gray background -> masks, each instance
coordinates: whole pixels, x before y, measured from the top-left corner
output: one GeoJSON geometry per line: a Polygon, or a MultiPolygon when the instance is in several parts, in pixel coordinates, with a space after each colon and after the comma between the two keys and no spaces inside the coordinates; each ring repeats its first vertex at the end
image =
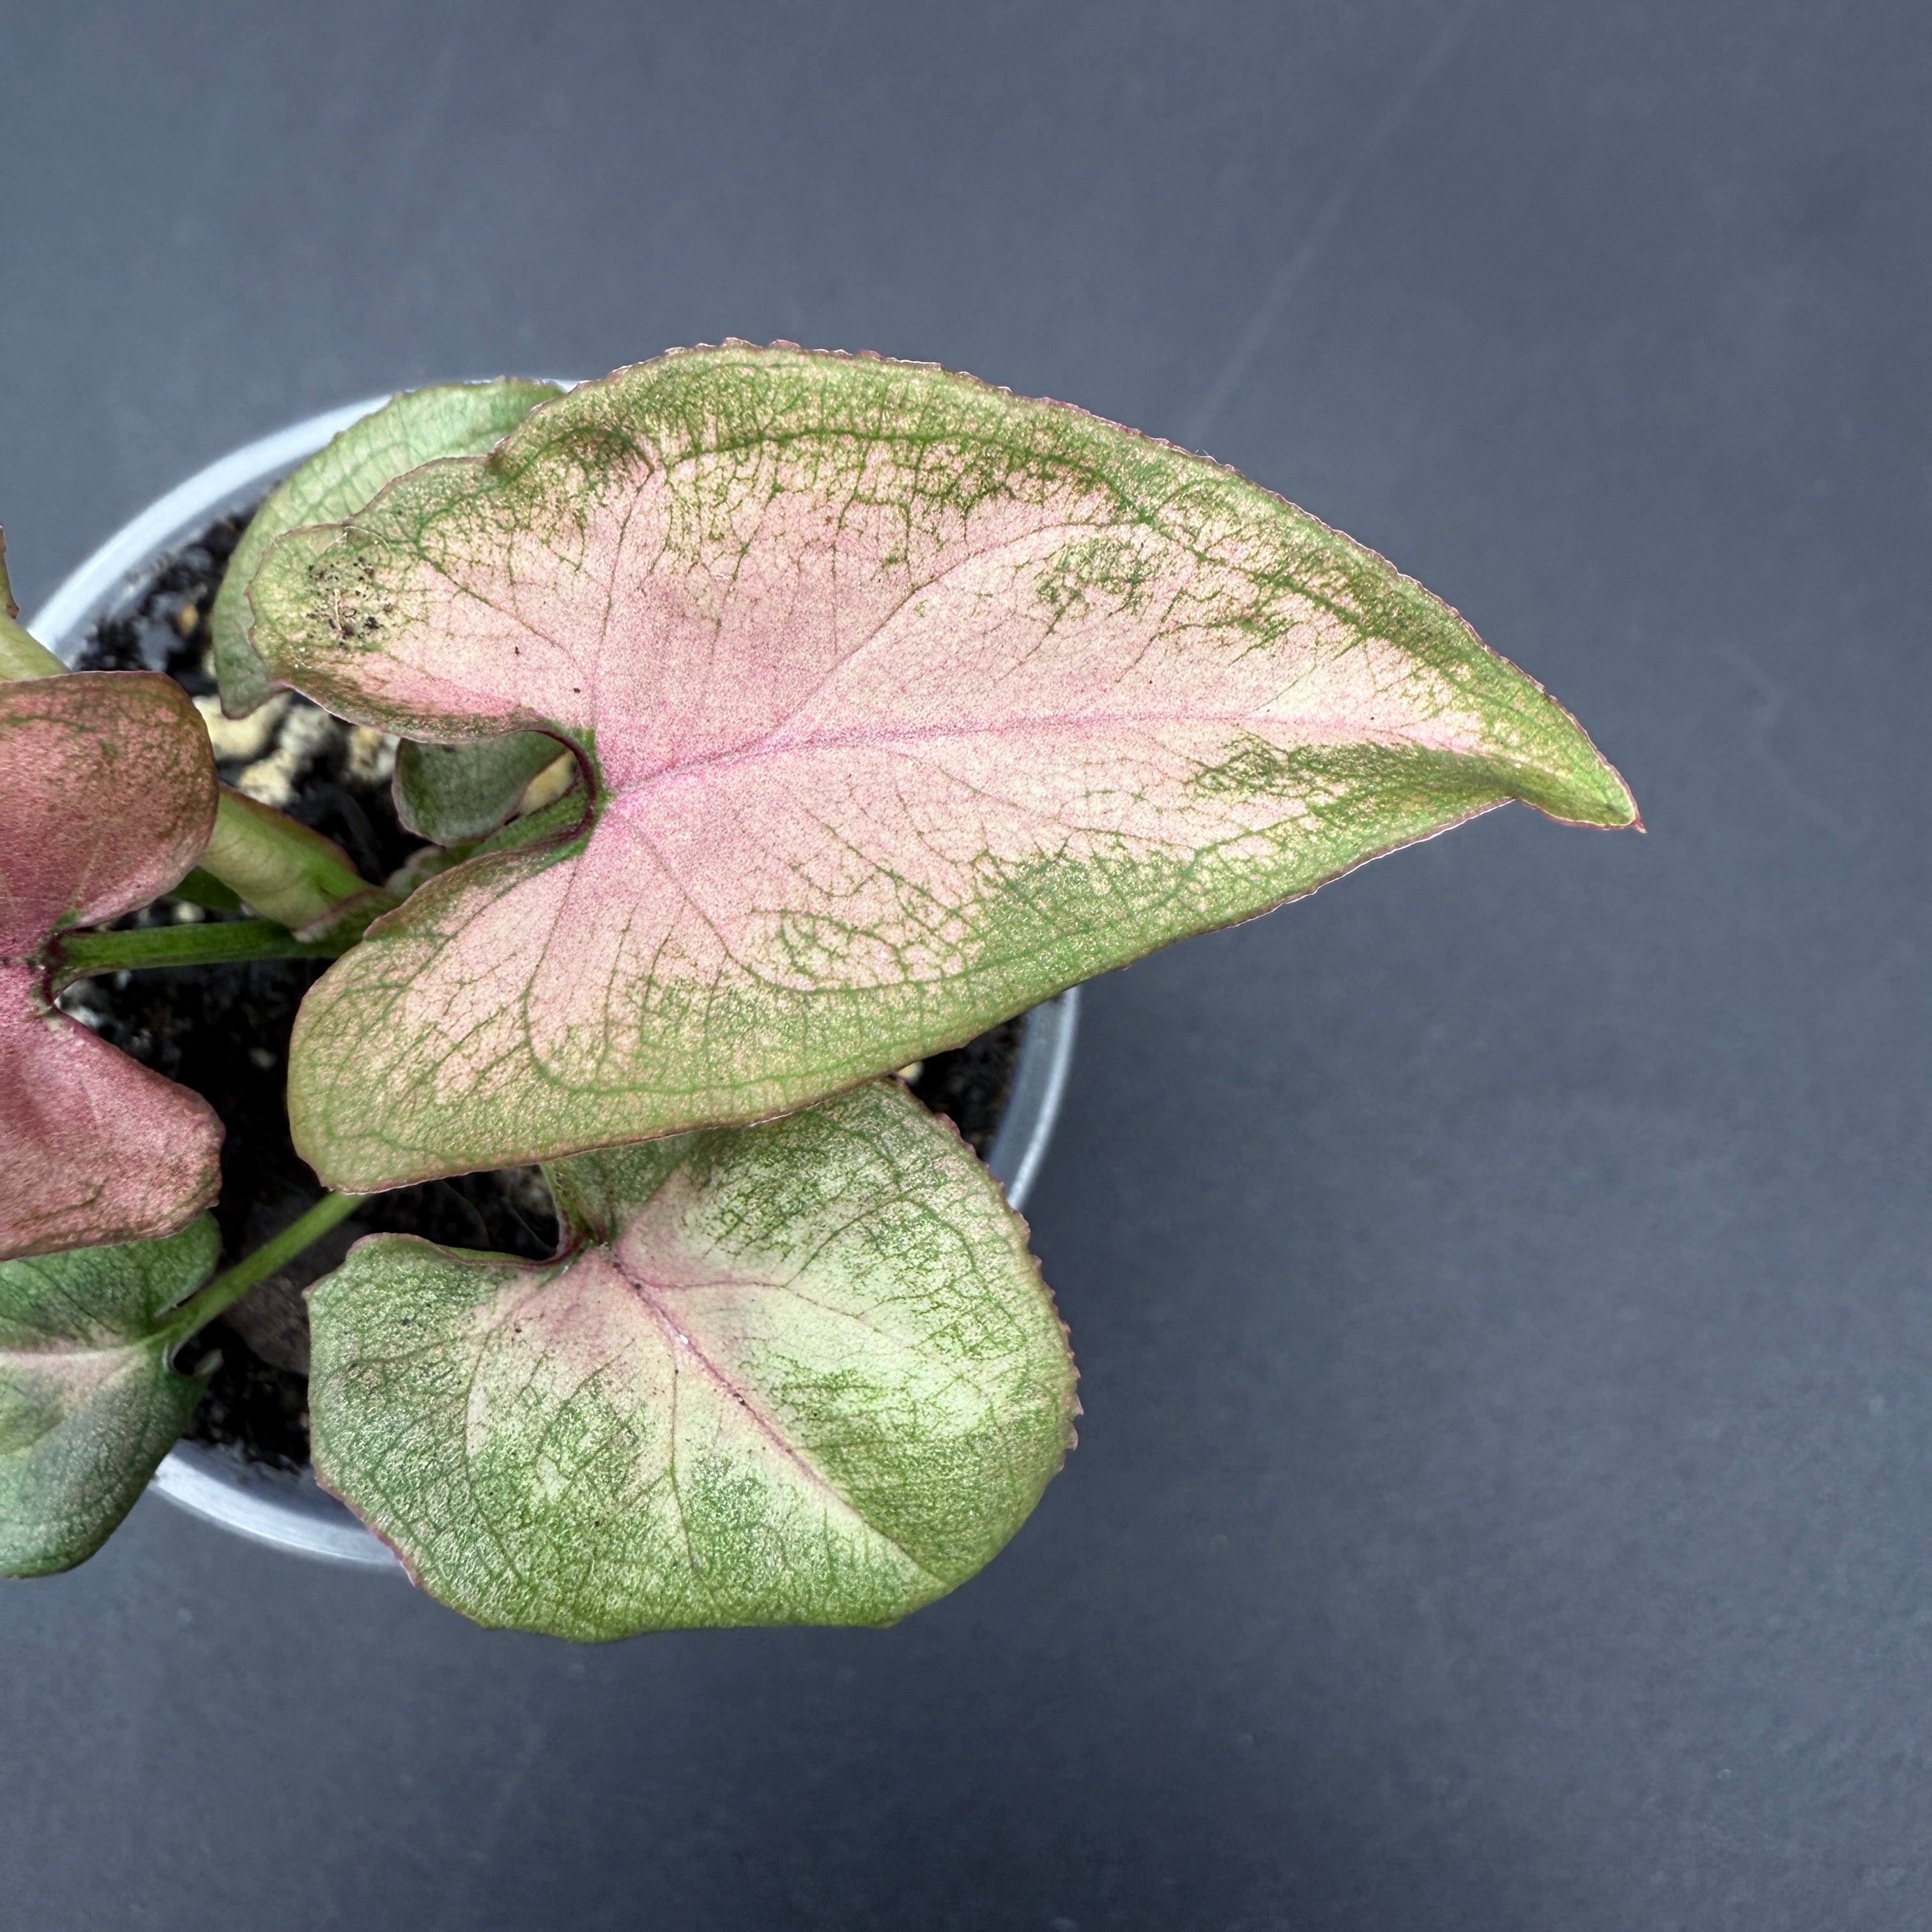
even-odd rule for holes
{"type": "Polygon", "coordinates": [[[1031,1218],[1084,1366],[1082,1445],[1030,1525],[983,1576],[893,1632],[699,1634],[586,1651],[476,1630],[403,1588],[244,1547],[149,1501],[100,1558],[67,1579],[0,1588],[0,1918],[40,1932],[108,1926],[1176,1928],[1912,1928],[1932,1920],[1932,1425],[1925,837],[1931,30],[1922,0],[1061,5],[187,4],[8,4],[0,13],[0,512],[28,604],[124,518],[207,459],[314,409],[424,378],[585,371],[729,333],[929,358],[1210,449],[1391,555],[1563,697],[1633,782],[1649,836],[1585,835],[1513,809],[1094,986],[1070,1102],[1031,1218]]]}

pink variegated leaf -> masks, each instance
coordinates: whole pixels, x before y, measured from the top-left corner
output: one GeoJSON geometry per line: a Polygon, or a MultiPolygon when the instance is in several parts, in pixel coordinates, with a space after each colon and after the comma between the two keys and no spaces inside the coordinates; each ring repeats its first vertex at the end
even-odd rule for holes
{"type": "Polygon", "coordinates": [[[2,1258],[164,1236],[182,1227],[214,1197],[220,1126],[205,1101],[137,1064],[53,1008],[47,999],[44,948],[56,928],[107,922],[153,899],[190,870],[207,842],[216,809],[216,783],[206,729],[179,687],[160,676],[108,673],[67,675],[0,685],[0,1253],[2,1258]]]}
{"type": "Polygon", "coordinates": [[[215,813],[216,784],[207,734],[189,699],[170,679],[152,674],[95,671],[0,685],[0,749],[4,749],[5,780],[0,794],[0,958],[32,955],[56,926],[103,924],[148,903],[182,878],[206,848],[215,813]]]}
{"type": "Polygon", "coordinates": [[[38,968],[0,964],[0,1258],[47,1253],[78,1246],[153,1238],[174,1232],[214,1200],[221,1127],[201,1097],[144,1067],[46,1004],[38,968]]]}
{"type": "Polygon", "coordinates": [[[958,1041],[1057,990],[1186,935],[1253,915],[1388,850],[1513,799],[1583,824],[1628,824],[1633,802],[1574,720],[1426,592],[1359,545],[1222,467],[1058,404],[1024,400],[932,368],[732,344],[640,364],[541,406],[488,458],[430,465],[402,478],[346,524],[284,536],[253,584],[256,644],[274,673],[347,717],[442,742],[540,730],[576,748],[586,770],[584,808],[562,836],[476,859],[434,880],[329,971],[308,998],[295,1037],[290,1093],[297,1144],[332,1186],[359,1190],[777,1113],[958,1041]]]}

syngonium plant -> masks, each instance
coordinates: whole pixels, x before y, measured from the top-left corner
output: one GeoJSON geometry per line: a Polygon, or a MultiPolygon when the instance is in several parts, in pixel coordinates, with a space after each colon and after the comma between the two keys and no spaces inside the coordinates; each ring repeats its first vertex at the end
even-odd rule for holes
{"type": "Polygon", "coordinates": [[[542,1162],[563,1232],[543,1263],[375,1234],[309,1291],[315,1468],[435,1596],[481,1622],[595,1639],[680,1625],[890,1622],[973,1574],[1024,1521],[1072,1443],[1075,1372],[1054,1305],[998,1184],[892,1072],[1166,943],[1262,913],[1377,856],[1514,799],[1580,825],[1633,824],[1628,792],[1570,716],[1443,604],[1367,550],[1216,464],[1084,415],[923,366],[734,344],[672,354],[570,390],[508,382],[405,395],[345,434],[270,496],[232,559],[213,616],[214,663],[231,716],[288,686],[347,722],[397,735],[398,815],[430,844],[385,889],[292,820],[217,788],[201,722],[163,677],[63,671],[14,625],[0,640],[5,787],[0,796],[0,1568],[26,1574],[66,1568],[99,1546],[188,1420],[200,1385],[170,1364],[186,1337],[373,1191],[519,1163],[542,1162]],[[212,1281],[217,1124],[205,1104],[85,1034],[53,1002],[80,974],[273,956],[334,958],[302,1005],[289,1054],[290,1132],[326,1192],[285,1234],[212,1281]],[[104,927],[170,890],[224,903],[241,914],[188,926],[104,927]]]}

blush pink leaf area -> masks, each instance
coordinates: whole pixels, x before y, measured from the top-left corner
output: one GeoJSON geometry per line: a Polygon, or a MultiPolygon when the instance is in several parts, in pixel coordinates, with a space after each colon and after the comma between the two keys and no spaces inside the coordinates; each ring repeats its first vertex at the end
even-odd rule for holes
{"type": "Polygon", "coordinates": [[[275,674],[346,717],[440,742],[544,729],[578,747],[595,781],[577,832],[547,847],[482,856],[437,879],[329,971],[304,1006],[291,1064],[296,1144],[332,1186],[362,1190],[778,1112],[952,1044],[1061,988],[1178,938],[1263,911],[1372,857],[1513,799],[1582,824],[1630,824],[1631,799],[1572,718],[1430,595],[1358,544],[1222,466],[1055,404],[1026,400],[932,368],[730,344],[642,364],[539,406],[487,458],[432,465],[404,476],[344,525],[293,532],[272,548],[255,580],[256,641],[275,674]]]}
{"type": "Polygon", "coordinates": [[[220,1126],[204,1100],[138,1064],[54,1008],[46,998],[45,946],[56,928],[104,923],[146,904],[179,881],[200,857],[214,820],[217,786],[206,732],[188,698],[169,679],[143,674],[74,674],[0,686],[0,1258],[167,1235],[182,1227],[214,1198],[220,1126]]]}
{"type": "Polygon", "coordinates": [[[312,1430],[317,1473],[392,1546],[429,1592],[481,1623],[595,1640],[664,1628],[800,1623],[884,1624],[954,1588],[984,1564],[1023,1522],[1071,1445],[1075,1377],[1064,1336],[1016,1215],[959,1137],[893,1082],[872,1084],[770,1125],[680,1137],[558,1164],[550,1178],[579,1246],[548,1266],[440,1249],[409,1236],[368,1237],[310,1294],[312,1430]]]}

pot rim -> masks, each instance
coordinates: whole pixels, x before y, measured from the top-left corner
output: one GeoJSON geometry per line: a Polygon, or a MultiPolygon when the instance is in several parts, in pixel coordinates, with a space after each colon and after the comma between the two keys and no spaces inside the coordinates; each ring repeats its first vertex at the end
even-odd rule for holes
{"type": "MultiPolygon", "coordinates": [[[[140,587],[154,559],[198,533],[218,515],[253,506],[270,486],[340,433],[390,400],[394,392],[317,414],[244,446],[195,473],[125,524],[72,571],[27,620],[26,628],[56,655],[69,660],[96,622],[140,587]]],[[[317,1559],[401,1574],[398,1556],[305,1469],[292,1472],[247,1462],[231,1450],[182,1441],[164,1458],[148,1486],[182,1509],[252,1540],[317,1559]]],[[[986,1160],[1016,1210],[1022,1208],[1044,1160],[1067,1082],[1076,1033],[1080,993],[1076,986],[1028,1012],[1007,1106],[986,1160]]]]}

